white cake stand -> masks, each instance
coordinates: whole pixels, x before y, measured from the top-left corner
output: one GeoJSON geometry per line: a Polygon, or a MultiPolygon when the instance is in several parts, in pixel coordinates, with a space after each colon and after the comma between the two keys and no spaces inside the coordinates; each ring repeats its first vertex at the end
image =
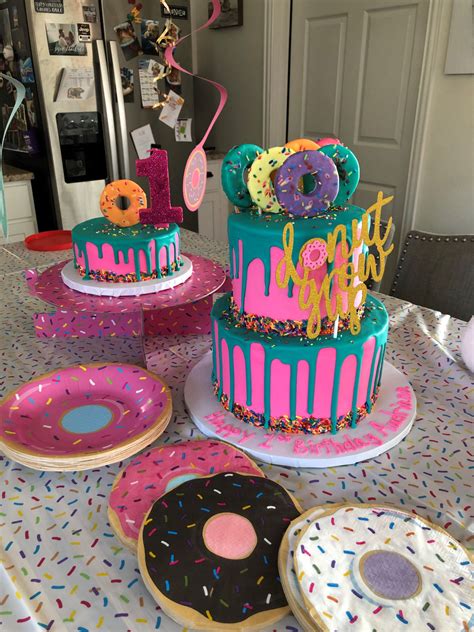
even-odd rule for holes
{"type": "Polygon", "coordinates": [[[202,433],[209,437],[221,439],[243,450],[256,459],[277,465],[312,468],[324,468],[352,464],[375,457],[395,446],[410,432],[416,413],[416,397],[406,377],[388,362],[384,362],[382,382],[375,408],[355,429],[347,428],[334,435],[327,433],[321,435],[293,434],[269,431],[238,420],[221,405],[214,394],[211,381],[212,363],[212,354],[208,353],[191,371],[186,381],[184,393],[186,406],[192,419],[202,433]]]}
{"type": "Polygon", "coordinates": [[[158,279],[154,279],[130,283],[112,283],[103,281],[89,280],[85,280],[74,266],[73,260],[69,262],[61,269],[61,276],[63,281],[66,286],[81,293],[90,294],[98,296],[111,296],[115,297],[130,296],[139,296],[147,294],[155,293],[173,288],[183,283],[191,277],[193,270],[193,266],[191,261],[188,257],[181,255],[183,263],[182,267],[172,275],[158,279]]]}

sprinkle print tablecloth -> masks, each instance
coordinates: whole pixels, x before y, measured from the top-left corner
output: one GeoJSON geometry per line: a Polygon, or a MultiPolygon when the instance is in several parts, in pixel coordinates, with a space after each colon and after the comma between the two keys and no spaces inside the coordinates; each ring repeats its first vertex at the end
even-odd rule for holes
{"type": "MultiPolygon", "coordinates": [[[[161,612],[142,583],[135,556],[123,547],[113,534],[107,520],[107,498],[120,464],[80,473],[40,473],[21,466],[0,455],[0,630],[11,632],[49,631],[106,632],[178,631],[182,629],[161,612]]],[[[458,350],[464,322],[396,299],[382,296],[392,319],[386,358],[408,376],[416,392],[418,407],[414,428],[403,442],[378,458],[352,466],[319,470],[302,470],[259,464],[268,476],[288,487],[306,510],[316,504],[343,502],[379,502],[396,504],[440,524],[467,547],[474,550],[474,447],[473,443],[474,395],[473,376],[466,370],[458,350]]],[[[31,314],[45,305],[27,294],[21,271],[32,266],[44,267],[67,257],[69,253],[31,253],[20,244],[0,247],[0,396],[34,376],[78,362],[101,360],[135,362],[159,373],[172,388],[174,407],[173,419],[159,443],[202,438],[184,411],[183,388],[188,371],[210,347],[210,336],[125,339],[40,340],[34,337],[31,314]]],[[[226,264],[227,247],[183,230],[184,251],[208,256],[226,264]]],[[[301,630],[293,617],[288,617],[272,630],[295,632],[301,630]]]]}

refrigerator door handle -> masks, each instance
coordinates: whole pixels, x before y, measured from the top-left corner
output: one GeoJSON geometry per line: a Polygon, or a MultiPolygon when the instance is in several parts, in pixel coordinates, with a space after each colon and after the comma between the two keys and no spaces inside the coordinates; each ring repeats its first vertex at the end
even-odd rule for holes
{"type": "Polygon", "coordinates": [[[117,104],[119,132],[121,140],[121,177],[125,179],[130,179],[130,173],[128,135],[127,128],[123,93],[122,86],[121,73],[117,45],[116,41],[112,40],[108,42],[111,56],[117,104]]]}
{"type": "Polygon", "coordinates": [[[107,130],[107,134],[109,142],[109,152],[107,152],[110,157],[111,180],[115,180],[119,179],[119,167],[117,149],[117,143],[114,122],[114,115],[112,98],[108,70],[108,66],[105,53],[104,40],[96,40],[96,46],[99,64],[100,80],[104,110],[105,125],[107,130]]]}

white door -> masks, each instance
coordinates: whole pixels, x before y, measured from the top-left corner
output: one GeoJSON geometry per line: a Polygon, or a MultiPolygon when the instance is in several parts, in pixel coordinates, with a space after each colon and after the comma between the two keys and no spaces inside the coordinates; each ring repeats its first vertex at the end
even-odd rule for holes
{"type": "MultiPolygon", "coordinates": [[[[395,236],[396,244],[405,236],[400,234],[402,222],[407,178],[426,31],[429,0],[293,0],[292,16],[288,122],[288,138],[336,136],[357,154],[361,169],[361,180],[352,201],[365,209],[375,201],[378,189],[394,197],[394,202],[384,208],[385,217],[392,216],[397,228],[395,236]]],[[[388,260],[385,288],[391,280],[396,263],[396,250],[388,260]]]]}

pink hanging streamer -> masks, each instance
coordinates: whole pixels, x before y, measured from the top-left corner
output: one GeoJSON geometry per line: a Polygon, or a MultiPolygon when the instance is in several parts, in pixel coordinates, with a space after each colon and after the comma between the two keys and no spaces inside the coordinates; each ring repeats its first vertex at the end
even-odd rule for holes
{"type": "Polygon", "coordinates": [[[174,51],[178,45],[191,35],[207,28],[217,19],[221,12],[221,9],[219,0],[212,0],[213,11],[207,22],[188,34],[179,39],[176,43],[174,47],[170,46],[165,49],[165,60],[170,66],[177,69],[185,74],[199,78],[214,86],[218,90],[220,97],[219,103],[215,113],[203,137],[197,146],[203,147],[214,125],[222,111],[227,100],[228,94],[227,90],[221,84],[201,76],[195,75],[190,71],[184,68],[173,59],[174,51]]]}

